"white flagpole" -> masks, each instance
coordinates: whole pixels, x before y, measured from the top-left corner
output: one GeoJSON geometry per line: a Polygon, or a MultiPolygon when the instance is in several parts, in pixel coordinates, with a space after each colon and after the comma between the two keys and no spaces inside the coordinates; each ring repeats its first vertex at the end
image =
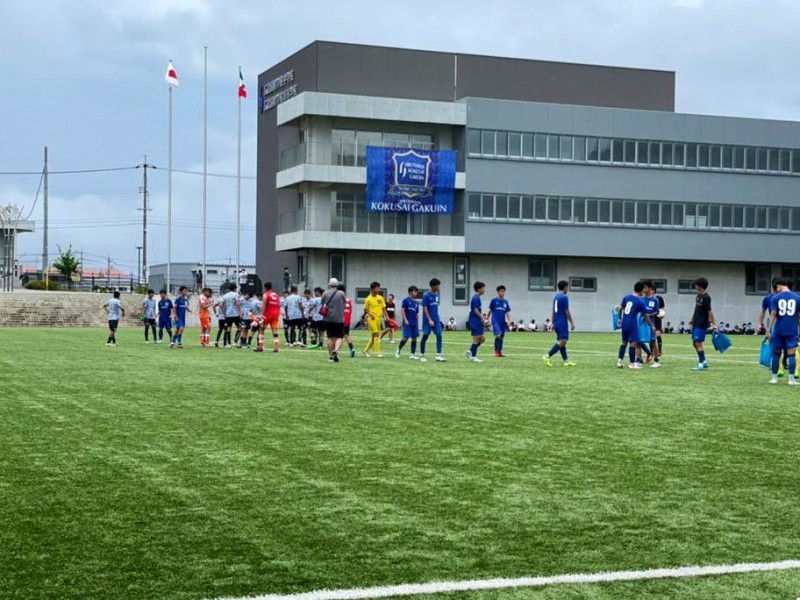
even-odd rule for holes
{"type": "Polygon", "coordinates": [[[237,196],[236,205],[237,215],[236,238],[236,269],[237,285],[240,269],[241,225],[241,110],[242,100],[241,96],[237,92],[238,104],[238,125],[237,148],[237,196]]]}
{"type": "Polygon", "coordinates": [[[203,195],[202,218],[202,268],[201,272],[202,282],[202,286],[206,287],[207,246],[207,174],[208,152],[208,93],[207,46],[204,46],[204,139],[203,162],[203,195]]]}
{"type": "Polygon", "coordinates": [[[168,129],[168,205],[167,260],[166,288],[168,295],[171,291],[171,269],[172,247],[172,147],[173,97],[173,86],[168,84],[169,92],[169,106],[168,129]]]}

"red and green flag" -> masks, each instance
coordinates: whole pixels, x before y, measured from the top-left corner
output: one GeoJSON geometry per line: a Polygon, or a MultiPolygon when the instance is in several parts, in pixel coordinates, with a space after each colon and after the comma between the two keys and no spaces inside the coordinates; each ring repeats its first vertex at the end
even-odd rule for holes
{"type": "Polygon", "coordinates": [[[247,93],[242,73],[241,68],[239,68],[239,75],[238,98],[247,98],[247,93]]]}

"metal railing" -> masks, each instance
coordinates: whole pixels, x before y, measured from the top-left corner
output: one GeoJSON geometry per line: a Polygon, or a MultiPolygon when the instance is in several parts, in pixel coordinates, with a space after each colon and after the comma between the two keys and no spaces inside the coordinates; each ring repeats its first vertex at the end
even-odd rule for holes
{"type": "MultiPolygon", "coordinates": [[[[396,144],[389,142],[379,142],[363,140],[335,139],[331,143],[315,142],[306,142],[281,150],[279,156],[279,169],[284,170],[303,164],[366,167],[366,146],[396,147],[396,144]]],[[[409,146],[421,150],[434,150],[434,143],[416,143],[409,146]]]]}
{"type": "Polygon", "coordinates": [[[279,233],[283,234],[301,231],[319,231],[343,233],[373,233],[403,235],[429,235],[460,236],[464,235],[464,214],[440,215],[368,212],[363,202],[340,204],[337,209],[320,207],[300,209],[279,214],[279,233]]]}

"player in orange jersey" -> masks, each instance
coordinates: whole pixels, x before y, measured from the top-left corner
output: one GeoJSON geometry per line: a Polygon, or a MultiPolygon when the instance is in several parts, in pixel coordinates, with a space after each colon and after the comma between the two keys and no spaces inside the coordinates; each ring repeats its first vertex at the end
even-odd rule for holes
{"type": "Polygon", "coordinates": [[[210,346],[211,320],[210,310],[213,305],[212,295],[213,293],[211,289],[206,287],[202,291],[198,299],[198,303],[200,326],[200,345],[206,347],[210,346]]]}
{"type": "Polygon", "coordinates": [[[265,282],[262,300],[263,314],[263,318],[261,323],[256,352],[264,352],[264,335],[267,327],[270,327],[273,337],[273,353],[279,352],[279,327],[281,307],[281,296],[272,290],[272,286],[271,282],[265,282]]]}

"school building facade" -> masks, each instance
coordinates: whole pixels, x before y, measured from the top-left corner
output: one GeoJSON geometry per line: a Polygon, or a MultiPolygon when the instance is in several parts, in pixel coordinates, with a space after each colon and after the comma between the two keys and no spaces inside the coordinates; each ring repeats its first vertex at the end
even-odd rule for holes
{"type": "Polygon", "coordinates": [[[506,284],[514,318],[543,322],[548,316],[557,280],[570,281],[572,310],[579,330],[609,330],[609,311],[639,278],[654,279],[667,304],[667,320],[675,325],[690,318],[695,298],[691,283],[697,276],[707,277],[717,317],[732,324],[755,320],[772,276],[786,275],[800,282],[800,123],[674,113],[675,73],[320,42],[315,42],[260,75],[259,85],[256,271],[263,280],[280,281],[284,265],[304,287],[324,286],[330,276],[345,281],[350,295],[363,299],[373,279],[399,298],[412,283],[424,290],[432,276],[442,280],[442,317],[464,323],[474,280],[485,281],[490,298],[496,284],[506,284]],[[367,145],[457,151],[454,210],[448,215],[366,212],[366,151],[367,145]]]}

